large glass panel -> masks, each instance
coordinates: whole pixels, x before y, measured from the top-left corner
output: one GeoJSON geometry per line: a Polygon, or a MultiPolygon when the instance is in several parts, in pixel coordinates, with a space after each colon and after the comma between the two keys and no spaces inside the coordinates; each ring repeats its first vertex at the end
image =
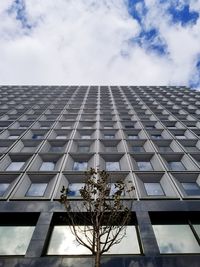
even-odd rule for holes
{"type": "MultiPolygon", "coordinates": [[[[89,250],[83,246],[79,245],[75,238],[76,237],[72,234],[69,226],[54,226],[49,245],[47,253],[49,255],[87,255],[92,253],[89,250]]],[[[136,230],[135,226],[127,226],[126,233],[126,234],[120,243],[115,245],[112,247],[110,249],[106,254],[140,254],[140,250],[137,237],[136,230]]],[[[80,234],[85,241],[87,242],[87,240],[80,234]]],[[[88,226],[88,229],[90,229],[90,226],[88,226]]]]}
{"type": "Polygon", "coordinates": [[[150,162],[142,161],[138,162],[137,162],[139,170],[146,171],[152,171],[153,170],[152,166],[150,162]]]}
{"type": "Polygon", "coordinates": [[[115,146],[106,146],[105,149],[106,152],[117,152],[117,147],[115,146]]]}
{"type": "Polygon", "coordinates": [[[135,140],[133,139],[138,139],[139,138],[138,135],[128,134],[128,139],[135,140]]]}
{"type": "Polygon", "coordinates": [[[25,255],[27,249],[33,233],[35,227],[33,226],[0,226],[0,255],[25,255]]]}
{"type": "Polygon", "coordinates": [[[65,139],[68,138],[64,135],[58,135],[57,134],[56,139],[62,139],[60,140],[65,139]]]}
{"type": "Polygon", "coordinates": [[[80,189],[84,187],[84,183],[71,183],[70,185],[69,183],[68,190],[68,196],[73,196],[71,197],[80,196],[80,189]]]}
{"type": "Polygon", "coordinates": [[[87,170],[87,162],[74,162],[73,170],[78,171],[83,171],[87,170]]]}
{"type": "Polygon", "coordinates": [[[59,146],[51,146],[49,151],[52,152],[61,152],[63,149],[63,147],[59,146]]]}
{"type": "Polygon", "coordinates": [[[40,171],[53,171],[55,166],[55,163],[53,162],[43,162],[40,168],[40,171]]]}
{"type": "Polygon", "coordinates": [[[200,195],[200,189],[199,185],[195,182],[185,182],[181,183],[187,195],[192,195],[192,196],[196,195],[200,195]]]}
{"type": "Polygon", "coordinates": [[[11,162],[9,166],[8,166],[6,170],[9,171],[19,171],[21,169],[25,162],[11,162]]]}
{"type": "Polygon", "coordinates": [[[160,183],[156,183],[156,182],[154,183],[144,183],[145,188],[147,193],[147,195],[152,196],[161,196],[165,195],[161,186],[160,183]]]}
{"type": "Polygon", "coordinates": [[[8,136],[8,139],[14,139],[14,140],[18,138],[20,136],[16,135],[12,135],[8,136]]]}
{"type": "Polygon", "coordinates": [[[8,188],[10,184],[8,183],[0,183],[0,196],[3,196],[5,192],[8,188]]]}
{"type": "Polygon", "coordinates": [[[166,254],[170,254],[191,253],[200,253],[200,247],[192,232],[192,231],[189,225],[184,224],[182,225],[153,225],[153,229],[155,233],[160,252],[161,253],[166,254]]]}
{"type": "Polygon", "coordinates": [[[132,146],[132,151],[135,152],[144,152],[144,148],[141,146],[132,146]]]}
{"type": "Polygon", "coordinates": [[[33,140],[35,140],[41,139],[45,136],[37,134],[33,134],[32,137],[33,140]]]}
{"type": "Polygon", "coordinates": [[[159,149],[160,152],[173,152],[173,151],[170,147],[164,146],[160,146],[159,149]]]}
{"type": "Polygon", "coordinates": [[[175,162],[176,161],[172,162],[168,162],[170,169],[174,171],[181,171],[185,170],[185,168],[183,164],[181,164],[183,163],[179,161],[175,162]]]}
{"type": "Polygon", "coordinates": [[[26,196],[32,197],[37,196],[42,197],[40,196],[44,196],[45,191],[47,187],[47,183],[32,183],[28,190],[26,194],[26,196]]]}
{"type": "Polygon", "coordinates": [[[109,171],[119,171],[120,170],[120,166],[119,162],[106,162],[106,170],[109,171]]]}

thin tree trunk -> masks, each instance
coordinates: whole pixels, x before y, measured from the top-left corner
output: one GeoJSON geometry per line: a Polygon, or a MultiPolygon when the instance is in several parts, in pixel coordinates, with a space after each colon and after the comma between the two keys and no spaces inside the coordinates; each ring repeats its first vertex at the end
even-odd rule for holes
{"type": "Polygon", "coordinates": [[[100,253],[98,250],[95,255],[95,267],[100,267],[100,253]]]}

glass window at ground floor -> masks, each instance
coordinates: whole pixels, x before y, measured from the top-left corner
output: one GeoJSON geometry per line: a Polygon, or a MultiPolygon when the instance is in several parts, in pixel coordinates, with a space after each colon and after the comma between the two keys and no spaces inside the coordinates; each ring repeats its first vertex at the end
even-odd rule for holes
{"type": "MultiPolygon", "coordinates": [[[[153,228],[159,248],[161,254],[169,254],[196,253],[200,253],[200,246],[189,224],[170,224],[168,225],[163,224],[159,225],[153,225],[153,228]]],[[[197,226],[196,229],[198,228],[199,229],[197,226]]]]}
{"type": "MultiPolygon", "coordinates": [[[[78,243],[75,238],[75,237],[71,231],[69,226],[57,225],[58,226],[54,226],[51,237],[47,252],[48,255],[89,255],[91,254],[90,250],[83,246],[78,244],[78,243]]],[[[112,246],[108,252],[105,254],[141,254],[137,236],[136,227],[132,225],[127,226],[127,227],[125,235],[120,243],[112,246]]],[[[79,230],[80,235],[83,239],[83,240],[87,242],[85,238],[82,235],[79,230]]]]}
{"type": "Polygon", "coordinates": [[[0,254],[1,256],[16,255],[25,255],[35,227],[33,226],[0,226],[0,254]]]}

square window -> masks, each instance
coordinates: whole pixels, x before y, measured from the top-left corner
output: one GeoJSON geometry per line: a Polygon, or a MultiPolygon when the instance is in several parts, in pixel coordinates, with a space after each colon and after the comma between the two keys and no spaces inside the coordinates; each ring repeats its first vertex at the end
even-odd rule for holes
{"type": "Polygon", "coordinates": [[[185,224],[180,224],[178,225],[172,224],[170,225],[153,225],[153,230],[154,230],[157,241],[159,247],[160,253],[165,254],[172,254],[191,253],[200,253],[200,247],[197,241],[194,236],[192,231],[189,225],[185,224]]]}
{"type": "Polygon", "coordinates": [[[106,162],[106,170],[109,171],[120,171],[120,166],[119,162],[106,162]]]}
{"type": "Polygon", "coordinates": [[[2,197],[8,188],[10,184],[8,183],[0,183],[0,196],[2,197]]]}
{"type": "Polygon", "coordinates": [[[178,161],[176,162],[168,162],[169,166],[170,169],[174,171],[181,171],[185,170],[185,168],[183,164],[181,163],[183,162],[178,161]]]}
{"type": "Polygon", "coordinates": [[[55,167],[55,163],[53,162],[43,162],[40,168],[40,171],[53,171],[55,167]]]}
{"type": "Polygon", "coordinates": [[[6,169],[6,171],[17,171],[21,170],[21,169],[23,166],[25,162],[11,162],[10,164],[6,169]]]}
{"type": "Polygon", "coordinates": [[[160,184],[161,183],[153,182],[151,183],[144,183],[144,186],[146,190],[147,194],[147,195],[152,196],[163,196],[165,195],[163,190],[160,184]]]}
{"type": "Polygon", "coordinates": [[[152,171],[153,169],[151,163],[146,161],[139,161],[141,162],[137,162],[137,163],[139,170],[144,171],[152,171]]]}
{"type": "Polygon", "coordinates": [[[200,193],[200,186],[195,182],[184,182],[182,183],[181,183],[187,195],[193,196],[198,195],[199,197],[200,193]]]}
{"type": "Polygon", "coordinates": [[[47,187],[47,183],[32,183],[27,192],[26,191],[26,196],[31,197],[38,197],[36,196],[40,197],[44,196],[45,191],[47,187]]]}
{"type": "Polygon", "coordinates": [[[87,164],[89,163],[85,162],[74,162],[73,170],[76,171],[83,171],[87,170],[87,164]]]}
{"type": "Polygon", "coordinates": [[[0,255],[3,256],[10,255],[8,256],[17,255],[25,255],[35,227],[33,226],[0,226],[0,237],[1,235],[0,242],[0,255]]]}
{"type": "Polygon", "coordinates": [[[68,196],[73,197],[77,196],[81,196],[80,193],[80,188],[81,190],[84,186],[84,183],[70,183],[68,187],[68,196]]]}

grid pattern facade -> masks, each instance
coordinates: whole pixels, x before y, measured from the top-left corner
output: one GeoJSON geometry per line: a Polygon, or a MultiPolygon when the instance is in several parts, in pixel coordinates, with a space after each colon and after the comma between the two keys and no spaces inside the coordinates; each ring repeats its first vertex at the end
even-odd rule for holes
{"type": "MultiPolygon", "coordinates": [[[[59,202],[60,192],[63,185],[71,188],[71,199],[79,199],[78,190],[83,182],[83,172],[91,167],[107,170],[110,174],[111,182],[115,182],[120,176],[127,184],[131,182],[135,188],[133,196],[135,200],[133,211],[136,217],[141,254],[110,257],[103,266],[134,266],[132,262],[140,266],[187,266],[191,260],[198,266],[200,260],[199,253],[186,253],[182,255],[161,255],[159,248],[159,243],[152,225],[162,214],[164,218],[170,218],[176,222],[182,218],[190,221],[195,220],[195,225],[200,225],[200,185],[200,93],[184,87],[160,87],[106,86],[1,86],[0,92],[0,211],[4,216],[3,225],[9,224],[9,220],[15,220],[19,214],[32,225],[26,217],[30,214],[33,218],[35,228],[26,251],[22,257],[6,257],[0,261],[4,267],[14,263],[35,266],[78,266],[92,266],[91,257],[73,257],[73,265],[70,265],[71,257],[63,256],[48,257],[45,253],[50,230],[55,214],[63,213],[63,208],[59,202]]],[[[199,246],[200,234],[192,228],[199,246]]]]}

